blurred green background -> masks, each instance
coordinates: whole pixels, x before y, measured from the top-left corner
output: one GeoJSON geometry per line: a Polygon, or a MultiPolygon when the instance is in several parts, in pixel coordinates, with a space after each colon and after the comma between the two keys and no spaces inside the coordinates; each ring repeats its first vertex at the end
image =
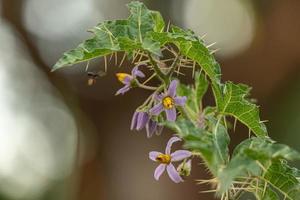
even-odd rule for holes
{"type": "MultiPolygon", "coordinates": [[[[127,17],[128,13],[126,6],[127,0],[0,0],[0,200],[28,200],[118,200],[213,199],[213,194],[198,194],[199,191],[208,187],[195,185],[194,179],[210,178],[196,159],[193,164],[192,176],[183,184],[174,184],[164,175],[158,183],[152,178],[155,164],[148,160],[148,151],[163,149],[172,132],[165,131],[162,136],[147,139],[144,132],[137,133],[129,131],[130,120],[135,108],[142,103],[147,93],[140,91],[133,91],[122,97],[113,95],[120,86],[113,74],[123,69],[118,69],[111,61],[108,76],[99,79],[93,87],[88,87],[84,64],[50,73],[50,69],[64,51],[74,47],[82,40],[90,36],[86,30],[103,20],[127,17]]],[[[223,79],[245,83],[253,87],[252,95],[261,107],[261,118],[267,121],[270,136],[281,143],[285,143],[300,151],[299,141],[300,137],[300,91],[300,0],[292,0],[150,0],[144,1],[149,8],[161,11],[165,19],[173,24],[192,29],[199,35],[206,35],[205,39],[208,43],[217,42],[214,47],[220,49],[216,55],[222,67],[223,79]]],[[[247,129],[240,124],[235,133],[231,133],[233,146],[249,135],[247,129]]],[[[97,59],[91,63],[90,70],[103,69],[103,60],[97,59]]],[[[214,104],[208,98],[206,104],[214,104]]]]}

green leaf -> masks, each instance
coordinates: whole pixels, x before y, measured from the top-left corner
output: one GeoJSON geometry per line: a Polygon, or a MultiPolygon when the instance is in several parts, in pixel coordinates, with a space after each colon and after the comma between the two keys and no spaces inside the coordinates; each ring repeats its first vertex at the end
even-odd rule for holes
{"type": "Polygon", "coordinates": [[[267,136],[267,131],[265,125],[260,121],[259,112],[259,107],[249,101],[249,100],[245,98],[249,95],[250,89],[247,85],[241,84],[235,84],[231,82],[227,82],[226,84],[219,86],[213,83],[213,89],[217,105],[219,112],[223,114],[232,116],[244,124],[255,134],[260,137],[267,136]]]}
{"type": "Polygon", "coordinates": [[[184,55],[198,63],[200,66],[213,82],[219,83],[221,75],[220,67],[214,57],[206,47],[202,40],[195,36],[193,32],[189,30],[186,31],[177,27],[173,26],[170,33],[165,32],[163,33],[151,33],[153,40],[160,42],[161,46],[167,43],[172,43],[176,45],[182,55],[184,55]]]}
{"type": "Polygon", "coordinates": [[[156,55],[156,56],[160,56],[158,57],[162,56],[160,45],[160,43],[152,40],[151,38],[146,37],[143,42],[142,45],[142,49],[146,50],[156,55]]]}
{"type": "Polygon", "coordinates": [[[299,170],[290,167],[283,161],[277,161],[272,164],[267,170],[264,174],[261,179],[260,189],[256,194],[259,199],[263,199],[263,200],[267,199],[272,200],[284,199],[289,200],[298,200],[300,196],[300,183],[298,178],[297,180],[297,175],[299,174],[299,170]],[[278,198],[278,196],[282,197],[283,198],[278,198]]]}
{"type": "Polygon", "coordinates": [[[207,79],[206,79],[205,75],[199,72],[197,72],[195,76],[195,84],[196,96],[195,101],[199,103],[198,104],[202,101],[203,97],[207,91],[208,87],[209,84],[207,79]]]}
{"type": "Polygon", "coordinates": [[[147,7],[141,2],[136,1],[132,1],[127,5],[129,9],[131,14],[128,19],[128,27],[130,34],[131,35],[137,38],[137,40],[141,43],[143,43],[143,40],[147,33],[151,31],[155,31],[160,32],[164,29],[164,24],[163,19],[160,14],[159,12],[155,12],[147,9],[147,7]]]}
{"type": "Polygon", "coordinates": [[[154,54],[160,55],[160,47],[158,42],[157,42],[146,36],[151,32],[156,31],[161,32],[164,28],[164,22],[162,16],[158,12],[154,11],[148,10],[144,4],[140,2],[133,1],[128,4],[129,9],[131,13],[128,19],[124,20],[119,20],[105,21],[99,24],[90,30],[94,35],[93,37],[83,42],[76,48],[65,53],[64,54],[53,67],[52,71],[67,66],[86,61],[120,51],[124,51],[130,54],[135,50],[142,49],[149,51],[154,54]]]}
{"type": "Polygon", "coordinates": [[[211,172],[216,175],[221,168],[226,166],[229,158],[228,150],[229,138],[226,128],[220,123],[220,120],[215,119],[209,122],[213,128],[212,133],[198,127],[191,122],[185,119],[181,118],[174,122],[166,122],[166,126],[175,131],[180,137],[184,138],[186,147],[200,153],[202,158],[206,163],[211,172]]]}
{"type": "Polygon", "coordinates": [[[288,146],[283,144],[279,144],[269,139],[266,139],[253,137],[242,142],[235,150],[233,155],[235,155],[241,152],[243,152],[253,159],[261,161],[273,159],[284,159],[292,161],[295,160],[300,160],[300,155],[297,151],[292,149],[288,146]]]}
{"type": "Polygon", "coordinates": [[[223,192],[230,188],[234,180],[241,176],[247,177],[250,174],[254,176],[260,176],[264,168],[268,168],[272,162],[276,162],[281,159],[292,160],[296,160],[300,159],[300,154],[286,145],[276,143],[268,139],[254,137],[248,139],[244,141],[239,145],[234,150],[232,158],[226,167],[218,174],[218,178],[220,181],[220,191],[223,192]]]}

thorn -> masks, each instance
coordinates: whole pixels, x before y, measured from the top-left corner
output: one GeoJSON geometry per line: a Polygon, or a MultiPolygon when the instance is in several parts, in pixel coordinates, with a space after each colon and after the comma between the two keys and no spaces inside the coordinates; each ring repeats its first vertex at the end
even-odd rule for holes
{"type": "Polygon", "coordinates": [[[134,57],[133,55],[132,63],[134,63],[136,58],[139,54],[139,51],[141,50],[136,51],[138,52],[134,52],[134,57]]]}
{"type": "Polygon", "coordinates": [[[204,35],[200,37],[200,39],[204,39],[207,35],[207,33],[204,34],[204,35]]]}
{"type": "Polygon", "coordinates": [[[118,63],[118,55],[116,51],[115,53],[115,65],[119,64],[118,63]]]}
{"type": "Polygon", "coordinates": [[[214,193],[218,191],[216,190],[208,190],[204,191],[200,191],[199,193],[214,193]]]}
{"type": "Polygon", "coordinates": [[[139,53],[140,57],[138,61],[138,62],[142,62],[141,61],[144,56],[141,52],[140,55],[139,53]]]}
{"type": "Polygon", "coordinates": [[[180,64],[180,67],[187,68],[193,68],[193,66],[189,66],[180,64]]]}
{"type": "Polygon", "coordinates": [[[85,69],[86,73],[88,70],[90,61],[87,61],[87,64],[85,69]]]}
{"type": "Polygon", "coordinates": [[[234,126],[233,129],[235,133],[236,130],[237,118],[235,118],[234,122],[234,126]]]}
{"type": "Polygon", "coordinates": [[[161,62],[166,62],[174,60],[174,58],[171,58],[167,59],[161,60],[161,62]]]}
{"type": "Polygon", "coordinates": [[[122,67],[121,66],[123,63],[127,55],[128,54],[124,53],[123,57],[118,67],[122,67]]]}
{"type": "Polygon", "coordinates": [[[211,55],[219,51],[221,49],[217,48],[219,49],[216,49],[210,52],[211,55]]]}
{"type": "Polygon", "coordinates": [[[156,76],[156,73],[155,73],[151,75],[147,80],[142,83],[144,85],[150,81],[150,80],[156,76]]]}
{"type": "Polygon", "coordinates": [[[226,129],[228,130],[227,121],[225,115],[224,117],[224,124],[226,129]]]}
{"type": "Polygon", "coordinates": [[[192,76],[194,79],[195,74],[196,62],[196,61],[193,62],[193,67],[192,76]]]}
{"type": "Polygon", "coordinates": [[[206,48],[209,48],[216,44],[216,42],[214,42],[206,46],[206,48]]]}
{"type": "Polygon", "coordinates": [[[268,120],[264,120],[260,121],[260,123],[265,123],[270,121],[268,120]]]}
{"type": "Polygon", "coordinates": [[[169,19],[166,30],[166,32],[169,32],[170,24],[171,23],[169,19]]]}
{"type": "Polygon", "coordinates": [[[111,61],[113,56],[114,56],[114,53],[113,53],[110,55],[109,62],[111,61]]]}
{"type": "Polygon", "coordinates": [[[108,57],[104,56],[104,60],[105,68],[105,72],[107,72],[107,58],[108,57]]]}
{"type": "Polygon", "coordinates": [[[267,169],[257,160],[256,159],[256,163],[261,167],[264,172],[267,172],[267,169]]]}

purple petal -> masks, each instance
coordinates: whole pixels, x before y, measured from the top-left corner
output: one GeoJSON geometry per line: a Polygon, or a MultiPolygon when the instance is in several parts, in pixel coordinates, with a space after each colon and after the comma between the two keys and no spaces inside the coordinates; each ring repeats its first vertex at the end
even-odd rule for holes
{"type": "Polygon", "coordinates": [[[183,160],[191,156],[193,154],[189,151],[185,150],[178,150],[174,152],[171,154],[171,161],[174,162],[183,160]]]}
{"type": "Polygon", "coordinates": [[[165,112],[166,112],[167,120],[172,122],[176,121],[177,114],[176,113],[176,109],[174,108],[170,109],[166,109],[165,112]]]}
{"type": "Polygon", "coordinates": [[[173,97],[176,95],[176,90],[178,82],[177,80],[173,80],[170,84],[168,90],[168,94],[167,92],[168,96],[173,97]]]}
{"type": "Polygon", "coordinates": [[[184,106],[186,102],[187,98],[188,97],[182,96],[184,97],[176,97],[174,98],[175,102],[175,105],[182,106],[184,106]]]}
{"type": "Polygon", "coordinates": [[[170,155],[171,149],[171,147],[174,142],[180,141],[182,140],[178,137],[174,136],[175,137],[170,138],[168,142],[166,147],[165,152],[167,155],[170,155]]]}
{"type": "Polygon", "coordinates": [[[167,167],[167,170],[168,174],[172,181],[176,183],[183,182],[183,180],[175,168],[173,164],[169,164],[167,167]]]}
{"type": "Polygon", "coordinates": [[[147,136],[148,138],[152,137],[153,133],[156,131],[157,127],[157,122],[156,122],[152,120],[148,120],[150,121],[146,124],[146,128],[147,136]]]}
{"type": "Polygon", "coordinates": [[[139,77],[144,78],[145,76],[145,74],[139,70],[138,71],[138,66],[137,66],[133,68],[132,72],[132,76],[135,77],[139,77]]]}
{"type": "Polygon", "coordinates": [[[125,85],[125,86],[118,90],[115,95],[119,95],[120,94],[124,95],[124,93],[125,93],[131,89],[130,85],[125,85]]]}
{"type": "Polygon", "coordinates": [[[145,127],[149,120],[149,115],[145,112],[139,112],[138,116],[136,129],[139,130],[143,129],[145,127]]]}
{"type": "Polygon", "coordinates": [[[150,114],[153,115],[157,116],[158,115],[163,111],[163,105],[160,103],[156,105],[149,110],[150,114]]]}
{"type": "Polygon", "coordinates": [[[149,152],[149,158],[154,161],[156,161],[157,156],[161,154],[163,153],[161,153],[156,151],[153,151],[149,152]]]}
{"type": "Polygon", "coordinates": [[[166,166],[165,164],[160,164],[155,170],[154,174],[154,178],[157,180],[159,180],[160,177],[165,170],[166,166]]]}
{"type": "Polygon", "coordinates": [[[130,76],[126,76],[123,81],[124,84],[126,85],[130,85],[130,84],[133,79],[134,78],[130,76]]]}
{"type": "Polygon", "coordinates": [[[155,99],[159,101],[162,101],[164,97],[164,95],[162,94],[153,94],[155,95],[155,99]]]}
{"type": "Polygon", "coordinates": [[[137,124],[138,112],[134,112],[131,123],[131,128],[130,129],[132,130],[136,128],[137,124]]]}

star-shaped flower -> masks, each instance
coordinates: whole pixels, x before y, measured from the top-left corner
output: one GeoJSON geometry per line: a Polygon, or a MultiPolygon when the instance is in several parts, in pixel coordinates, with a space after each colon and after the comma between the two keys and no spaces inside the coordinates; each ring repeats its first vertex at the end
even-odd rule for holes
{"type": "Polygon", "coordinates": [[[175,121],[177,116],[176,111],[176,106],[184,106],[187,98],[185,96],[181,97],[177,96],[176,94],[176,90],[178,82],[177,80],[173,80],[170,84],[167,92],[163,94],[157,95],[156,98],[159,103],[157,104],[152,108],[149,111],[151,115],[158,115],[163,111],[167,112],[166,113],[167,119],[169,121],[175,121]]]}
{"type": "Polygon", "coordinates": [[[181,141],[181,139],[180,138],[175,136],[175,137],[170,138],[170,139],[167,144],[164,154],[156,151],[151,151],[149,154],[149,158],[154,161],[155,161],[161,164],[155,169],[154,176],[155,180],[159,180],[160,177],[165,170],[166,169],[168,174],[172,181],[176,183],[183,182],[183,180],[176,169],[172,163],[173,162],[181,161],[189,157],[193,154],[189,151],[185,150],[178,150],[172,153],[171,152],[171,147],[174,142],[181,141]]]}

